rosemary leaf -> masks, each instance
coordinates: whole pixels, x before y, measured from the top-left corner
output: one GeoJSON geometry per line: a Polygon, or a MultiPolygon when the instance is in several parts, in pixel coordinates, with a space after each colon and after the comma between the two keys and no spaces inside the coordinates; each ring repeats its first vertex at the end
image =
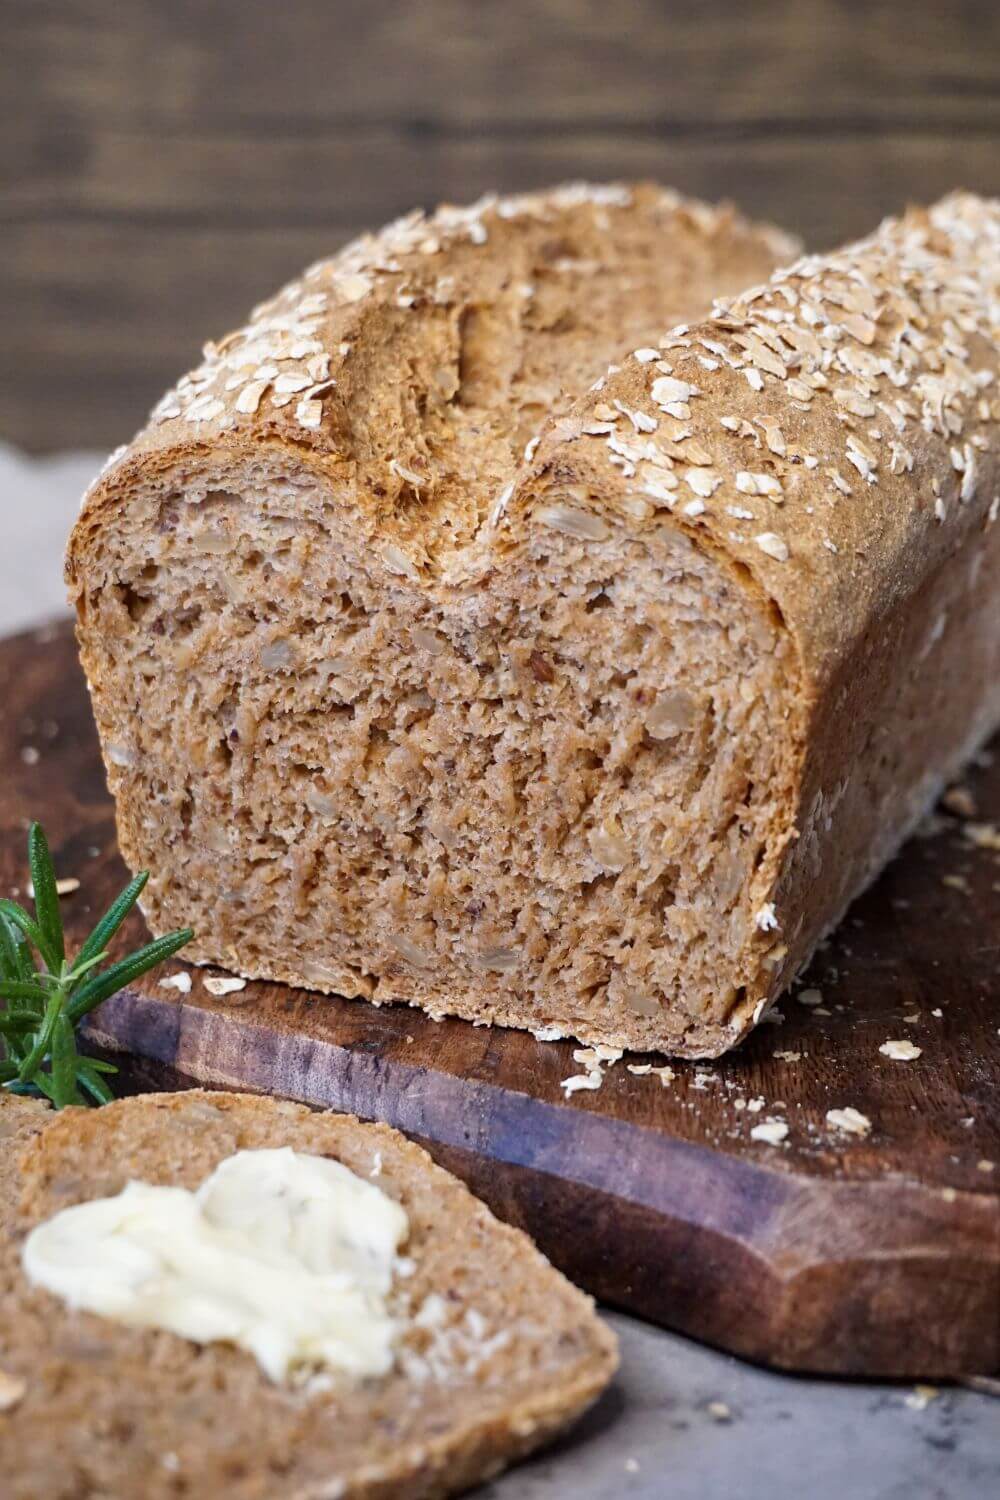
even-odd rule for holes
{"type": "Polygon", "coordinates": [[[64,936],[54,869],[45,833],[37,822],[30,826],[28,845],[37,924],[56,960],[56,964],[47,963],[51,972],[56,972],[65,959],[64,936]]]}
{"type": "Polygon", "coordinates": [[[77,1021],[125,985],[162,962],[191,940],[193,933],[191,929],[184,929],[166,935],[114,965],[108,970],[90,979],[75,992],[69,1008],[70,1019],[77,1021]]]}
{"type": "Polygon", "coordinates": [[[144,888],[149,878],[148,872],[141,872],[125,888],[95,927],[85,942],[74,965],[74,973],[79,975],[87,964],[106,949],[116,934],[144,888]]]}

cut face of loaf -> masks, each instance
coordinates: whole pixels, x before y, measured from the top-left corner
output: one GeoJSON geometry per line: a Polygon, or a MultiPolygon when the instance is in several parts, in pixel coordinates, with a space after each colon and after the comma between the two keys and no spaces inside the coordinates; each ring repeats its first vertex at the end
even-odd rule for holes
{"type": "Polygon", "coordinates": [[[462,224],[468,240],[442,248],[424,223],[405,231],[439,246],[406,253],[377,240],[287,292],[161,405],[160,417],[96,486],[70,544],[69,577],[126,860],[154,871],[147,894],[153,927],[191,923],[199,954],[245,973],[535,1029],[552,1025],[588,1041],[710,1056],[734,1044],[765,1010],[1000,714],[996,586],[998,209],[965,196],[884,227],[870,242],[794,267],[693,325],[649,333],[675,245],[698,241],[716,276],[775,245],[739,223],[639,192],[618,203],[552,199],[526,213],[497,206],[462,224]],[[593,293],[615,301],[620,356],[596,388],[562,339],[593,293]],[[510,295],[547,296],[538,258],[555,240],[576,290],[531,331],[510,295]],[[324,389],[295,388],[267,350],[295,339],[324,389]],[[524,453],[523,392],[545,388],[558,416],[524,453]],[[581,394],[570,409],[555,393],[562,354],[581,394]],[[620,295],[586,269],[613,259],[620,295]],[[640,252],[642,216],[662,227],[640,252]]]}
{"type": "MultiPolygon", "coordinates": [[[[0,1204],[0,1369],[20,1398],[1,1418],[4,1500],[77,1500],[110,1495],[117,1500],[173,1500],[179,1495],[246,1500],[429,1500],[460,1492],[534,1449],[580,1414],[609,1382],[617,1364],[615,1339],[594,1314],[592,1302],[551,1267],[522,1233],[498,1222],[464,1187],[412,1143],[388,1128],[265,1098],[193,1092],[132,1098],[96,1111],[63,1111],[31,1142],[23,1125],[15,1188],[0,1204]],[[284,1148],[337,1160],[402,1205],[410,1224],[404,1250],[410,1275],[396,1274],[389,1297],[400,1327],[391,1374],[357,1383],[333,1372],[313,1382],[270,1383],[251,1354],[219,1342],[197,1345],[170,1333],[134,1327],[73,1309],[29,1282],[20,1264],[24,1237],[33,1227],[72,1205],[118,1194],[130,1180],[195,1189],[235,1152],[284,1148]]],[[[7,1134],[0,1095],[0,1137],[7,1134]]]]}

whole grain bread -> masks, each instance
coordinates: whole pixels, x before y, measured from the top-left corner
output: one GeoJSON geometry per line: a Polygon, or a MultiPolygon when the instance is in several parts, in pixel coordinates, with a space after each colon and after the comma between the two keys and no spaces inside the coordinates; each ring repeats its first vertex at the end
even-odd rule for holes
{"type": "Polygon", "coordinates": [[[11,1500],[160,1500],[225,1496],[230,1500],[351,1500],[357,1496],[401,1500],[455,1494],[532,1450],[576,1417],[608,1383],[617,1362],[614,1337],[594,1315],[591,1301],[553,1270],[523,1234],[498,1222],[455,1178],[434,1165],[426,1153],[389,1128],[264,1098],[193,1091],[129,1099],[96,1111],[65,1111],[27,1142],[18,1159],[19,1193],[5,1203],[0,1269],[0,1368],[24,1393],[0,1418],[4,1495],[11,1500]],[[118,1192],[129,1179],[194,1188],[235,1150],[285,1146],[337,1159],[402,1203],[411,1223],[404,1254],[415,1263],[411,1277],[396,1284],[397,1313],[410,1317],[390,1376],[358,1384],[335,1380],[297,1388],[270,1384],[251,1356],[225,1344],[198,1346],[172,1334],[132,1328],[67,1307],[26,1281],[19,1257],[29,1227],[74,1203],[118,1192]]]}
{"type": "Polygon", "coordinates": [[[770,269],[774,237],[686,204],[629,193],[558,196],[407,222],[307,274],[207,356],[91,491],[69,547],[68,574],[126,860],[153,869],[147,908],[154,928],[191,923],[196,954],[244,973],[607,1043],[709,1056],[732,1046],[765,1011],[1000,715],[997,330],[1000,208],[965,194],[890,222],[861,244],[801,262],[690,325],[657,329],[656,309],[733,291],[730,277],[770,269]],[[590,390],[594,358],[615,335],[622,354],[590,390]],[[552,401],[557,412],[538,442],[531,433],[552,401]],[[554,392],[582,392],[570,410],[554,392]]]}

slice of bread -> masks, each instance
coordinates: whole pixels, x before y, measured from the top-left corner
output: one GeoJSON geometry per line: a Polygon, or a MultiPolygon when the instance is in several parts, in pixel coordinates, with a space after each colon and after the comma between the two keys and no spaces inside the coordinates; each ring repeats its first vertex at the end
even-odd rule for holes
{"type": "Polygon", "coordinates": [[[94,1112],[66,1111],[34,1135],[38,1111],[6,1101],[0,1115],[6,1170],[16,1155],[7,1138],[24,1141],[17,1167],[19,1194],[5,1193],[7,1227],[0,1250],[0,1368],[24,1393],[0,1418],[6,1500],[176,1500],[177,1496],[259,1500],[344,1500],[348,1497],[422,1497],[451,1495],[499,1471],[572,1421],[604,1388],[617,1365],[615,1339],[595,1316],[591,1301],[552,1269],[523,1233],[504,1225],[421,1149],[387,1127],[265,1098],[193,1091],[128,1099],[94,1112]],[[251,1356],[225,1344],[197,1345],[169,1333],[135,1329],[66,1308],[59,1300],[29,1284],[20,1265],[25,1232],[71,1204],[117,1193],[129,1179],[193,1188],[235,1151],[281,1146],[335,1158],[403,1203],[411,1225],[405,1252],[416,1268],[393,1289],[411,1310],[391,1375],[357,1385],[332,1377],[299,1388],[270,1384],[251,1356]]]}

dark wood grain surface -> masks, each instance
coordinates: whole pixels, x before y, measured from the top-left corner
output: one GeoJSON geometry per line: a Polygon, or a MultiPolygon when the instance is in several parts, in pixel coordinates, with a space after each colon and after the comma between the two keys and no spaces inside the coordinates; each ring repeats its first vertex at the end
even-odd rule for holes
{"type": "Polygon", "coordinates": [[[240,321],[251,303],[353,233],[418,204],[547,184],[566,177],[653,177],[710,198],[727,196],[800,232],[816,249],[864,232],[886,213],[958,186],[1000,192],[1000,7],[992,0],[913,5],[906,0],[618,0],[419,0],[212,0],[128,0],[5,0],[2,11],[0,173],[0,314],[8,378],[0,384],[0,435],[30,447],[109,446],[126,438],[165,385],[193,361],[203,341],[240,321]]]}
{"type": "MultiPolygon", "coordinates": [[[[820,1009],[785,1000],[781,1025],[764,1025],[735,1055],[711,1064],[676,1063],[672,1084],[628,1072],[628,1058],[610,1068],[600,1091],[564,1095],[560,1081],[578,1071],[570,1043],[541,1044],[528,1034],[431,1019],[405,1007],[378,1008],[255,983],[220,1001],[206,992],[200,970],[186,999],[150,978],[106,1004],[94,1019],[92,1039],[131,1052],[130,1085],[175,1086],[192,1082],[264,1090],[389,1121],[422,1139],[504,1217],[525,1227],[572,1277],[606,1300],[754,1359],[794,1369],[907,1376],[986,1373],[1000,1365],[1000,855],[972,844],[959,818],[947,816],[914,841],[855,908],[805,980],[824,996],[820,1009]],[[850,1104],[873,1123],[868,1138],[848,1138],[829,1128],[826,1112],[850,1104]],[[788,1138],[780,1146],[752,1140],[751,1127],[770,1116],[788,1121],[788,1138]],[[923,1050],[913,1062],[891,1062],[878,1049],[889,1038],[908,1038],[923,1050]]],[[[0,890],[24,887],[24,830],[30,816],[44,817],[61,874],[83,882],[63,906],[69,931],[80,936],[125,879],[84,686],[66,626],[0,643],[0,696],[18,708],[0,721],[0,890]]],[[[987,758],[967,779],[981,824],[1000,815],[1000,758],[987,758]]]]}

